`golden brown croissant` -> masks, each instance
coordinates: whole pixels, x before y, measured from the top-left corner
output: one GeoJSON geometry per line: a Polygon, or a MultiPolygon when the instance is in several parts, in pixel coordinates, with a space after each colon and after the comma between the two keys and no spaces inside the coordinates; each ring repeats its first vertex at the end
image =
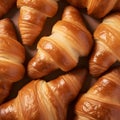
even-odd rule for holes
{"type": "Polygon", "coordinates": [[[119,120],[120,118],[120,68],[117,68],[115,69],[103,76],[99,78],[97,82],[89,89],[87,93],[86,93],[79,99],[78,100],[76,104],[75,109],[77,117],[76,120],[119,120]]]}
{"type": "Polygon", "coordinates": [[[14,99],[0,106],[0,120],[66,120],[67,111],[67,107],[70,101],[71,102],[77,96],[79,92],[86,77],[86,75],[87,71],[84,69],[78,69],[73,71],[68,73],[69,74],[62,75],[55,79],[48,82],[46,82],[43,80],[34,80],[29,83],[19,91],[18,96],[14,99]]]}
{"type": "Polygon", "coordinates": [[[0,0],[0,18],[7,13],[9,9],[11,9],[14,4],[15,4],[16,0],[0,0]]]}
{"type": "Polygon", "coordinates": [[[101,18],[108,14],[110,12],[112,11],[110,10],[116,11],[114,10],[119,10],[120,12],[120,1],[118,0],[67,0],[69,3],[77,7],[81,7],[79,8],[84,7],[88,8],[87,9],[88,14],[91,15],[92,15],[98,18],[101,18]]]}
{"type": "Polygon", "coordinates": [[[19,23],[19,27],[23,43],[23,44],[28,45],[32,45],[40,33],[42,29],[46,19],[48,18],[46,17],[51,17],[55,15],[57,11],[58,7],[57,1],[55,0],[17,0],[17,5],[20,9],[19,23]]]}
{"type": "Polygon", "coordinates": [[[24,74],[24,68],[22,64],[24,62],[25,56],[25,52],[24,48],[17,40],[14,28],[12,22],[8,19],[7,18],[5,19],[0,20],[0,103],[2,102],[4,98],[8,95],[12,83],[17,81],[21,79],[23,79],[22,78],[24,74]]]}
{"type": "Polygon", "coordinates": [[[118,60],[119,62],[120,58],[120,36],[119,38],[120,32],[120,13],[115,13],[117,14],[113,14],[105,18],[102,23],[98,26],[94,34],[95,44],[95,46],[90,59],[89,64],[90,73],[95,76],[99,76],[100,75],[104,72],[114,63],[118,60]]]}
{"type": "Polygon", "coordinates": [[[28,73],[31,78],[38,78],[48,74],[53,71],[60,68],[60,69],[64,71],[68,71],[75,67],[77,64],[80,56],[87,56],[91,49],[93,41],[92,42],[92,37],[90,33],[86,28],[78,11],[74,7],[68,6],[64,11],[63,15],[62,20],[60,20],[53,26],[52,30],[52,34],[49,36],[42,37],[39,41],[37,45],[37,52],[35,56],[31,59],[28,65],[28,73]]]}

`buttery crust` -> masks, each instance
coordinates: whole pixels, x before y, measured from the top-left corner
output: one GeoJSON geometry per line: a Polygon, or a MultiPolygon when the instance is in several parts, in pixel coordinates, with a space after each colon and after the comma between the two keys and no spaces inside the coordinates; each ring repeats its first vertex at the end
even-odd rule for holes
{"type": "Polygon", "coordinates": [[[109,17],[104,18],[103,22],[98,26],[94,33],[95,45],[95,46],[92,53],[89,61],[89,65],[90,73],[95,76],[99,76],[100,75],[110,68],[110,66],[114,64],[118,59],[119,62],[120,58],[120,40],[119,36],[120,32],[120,14],[118,13],[114,13],[114,14],[107,16],[109,17]]]}
{"type": "Polygon", "coordinates": [[[120,93],[119,95],[120,87],[120,78],[119,76],[120,72],[120,68],[117,68],[115,69],[103,76],[99,78],[95,84],[88,90],[88,92],[83,95],[78,101],[76,105],[76,112],[77,118],[76,120],[110,120],[119,120],[120,114],[120,93]],[[85,117],[84,118],[84,119],[81,118],[85,117]]]}
{"type": "Polygon", "coordinates": [[[2,19],[0,22],[0,54],[0,104],[9,93],[10,89],[10,88],[13,82],[15,82],[23,78],[25,70],[24,71],[24,66],[21,64],[24,62],[25,58],[25,50],[24,48],[17,40],[14,28],[12,23],[9,18],[8,20],[6,17],[6,19],[2,19]]]}
{"type": "Polygon", "coordinates": [[[67,111],[68,105],[78,94],[81,88],[86,77],[87,72],[86,69],[78,69],[63,75],[62,75],[55,79],[48,82],[47,82],[43,80],[34,80],[30,82],[19,91],[18,96],[14,99],[0,106],[0,120],[25,120],[23,119],[30,120],[66,120],[67,111]]]}
{"type": "Polygon", "coordinates": [[[83,7],[87,9],[87,12],[88,14],[93,16],[97,18],[102,18],[104,17],[112,11],[120,11],[120,4],[119,0],[67,0],[70,4],[75,6],[81,8],[83,7]]]}
{"type": "Polygon", "coordinates": [[[55,24],[52,29],[52,32],[50,36],[45,36],[40,39],[37,45],[37,52],[35,56],[29,61],[28,66],[28,75],[32,78],[38,78],[44,76],[53,71],[57,69],[60,69],[64,71],[68,71],[75,67],[78,63],[79,59],[79,57],[88,55],[91,49],[93,42],[91,34],[87,29],[84,24],[78,10],[71,6],[68,6],[64,11],[62,16],[62,20],[60,20],[57,22],[55,24]],[[41,69],[44,68],[43,70],[41,69]]]}
{"type": "Polygon", "coordinates": [[[23,44],[26,45],[30,46],[33,45],[33,44],[38,36],[42,30],[45,22],[48,16],[49,17],[53,17],[56,13],[58,9],[58,6],[57,1],[53,0],[18,0],[17,3],[18,8],[20,8],[20,10],[19,23],[18,21],[21,36],[23,44]]]}

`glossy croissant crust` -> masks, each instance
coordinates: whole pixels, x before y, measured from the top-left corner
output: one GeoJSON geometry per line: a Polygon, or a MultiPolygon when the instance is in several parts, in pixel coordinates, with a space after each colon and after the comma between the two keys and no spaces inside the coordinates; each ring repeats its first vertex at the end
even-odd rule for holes
{"type": "Polygon", "coordinates": [[[78,69],[63,75],[62,75],[55,79],[48,82],[46,82],[43,80],[34,80],[29,83],[20,90],[17,97],[14,99],[0,106],[0,120],[66,120],[67,111],[68,105],[78,94],[86,77],[86,75],[87,71],[84,69],[78,69]]]}
{"type": "Polygon", "coordinates": [[[4,15],[10,10],[8,9],[11,9],[14,4],[15,4],[16,0],[0,0],[0,18],[4,15]]]}
{"type": "Polygon", "coordinates": [[[48,17],[52,17],[56,14],[58,7],[57,1],[55,0],[17,0],[17,5],[19,9],[20,7],[20,12],[19,21],[18,23],[20,31],[23,44],[26,45],[30,46],[33,45],[33,44],[38,36],[42,30],[45,22],[47,18],[48,17]]]}
{"type": "Polygon", "coordinates": [[[95,45],[94,49],[93,49],[91,57],[89,61],[89,65],[90,73],[95,76],[98,76],[105,72],[110,66],[118,60],[119,62],[120,58],[120,36],[119,38],[120,32],[120,13],[116,13],[114,14],[107,16],[109,17],[104,18],[103,22],[98,26],[94,33],[95,45]]]}
{"type": "Polygon", "coordinates": [[[71,6],[68,6],[64,11],[63,13],[62,20],[60,20],[53,26],[52,30],[52,34],[49,36],[42,37],[39,41],[37,45],[37,52],[35,56],[29,61],[28,66],[28,75],[32,78],[38,78],[46,75],[55,70],[60,68],[60,69],[64,71],[68,71],[75,67],[78,63],[79,59],[79,57],[88,55],[91,49],[93,43],[91,34],[90,33],[84,25],[83,21],[80,15],[78,10],[71,6]]]}
{"type": "Polygon", "coordinates": [[[87,8],[87,11],[89,15],[93,15],[94,17],[101,18],[105,16],[110,12],[113,11],[117,11],[115,10],[120,11],[120,1],[118,0],[67,0],[69,3],[77,7],[81,7],[79,8],[83,7],[87,8]]]}
{"type": "Polygon", "coordinates": [[[77,114],[76,120],[119,120],[120,118],[120,92],[120,68],[115,68],[117,69],[114,69],[105,75],[99,78],[95,84],[89,89],[87,93],[82,96],[77,102],[76,107],[75,105],[76,116],[77,114]]]}
{"type": "Polygon", "coordinates": [[[0,20],[0,104],[9,93],[10,89],[12,83],[17,81],[21,79],[24,75],[24,66],[21,64],[24,62],[25,58],[25,52],[24,48],[17,40],[14,28],[12,23],[9,18],[8,20],[7,18],[5,19],[0,20]]]}

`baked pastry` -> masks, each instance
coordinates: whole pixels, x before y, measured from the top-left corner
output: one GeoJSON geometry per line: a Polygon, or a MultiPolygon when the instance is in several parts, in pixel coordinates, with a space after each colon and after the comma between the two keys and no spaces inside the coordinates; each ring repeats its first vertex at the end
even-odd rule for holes
{"type": "Polygon", "coordinates": [[[57,69],[60,69],[64,71],[68,71],[75,67],[78,63],[79,59],[79,57],[87,56],[91,50],[91,48],[93,44],[92,36],[91,34],[85,26],[81,17],[78,10],[75,8],[71,6],[67,6],[64,11],[63,13],[62,20],[57,21],[57,23],[53,26],[52,30],[52,34],[49,36],[45,36],[40,39],[37,45],[37,52],[35,56],[29,61],[28,66],[28,75],[32,78],[36,79],[46,75],[57,69]]]}
{"type": "Polygon", "coordinates": [[[111,71],[98,79],[96,83],[88,90],[88,92],[83,95],[78,100],[75,107],[76,115],[76,120],[119,120],[120,116],[120,93],[119,95],[120,87],[120,68],[116,68],[111,71]]]}
{"type": "Polygon", "coordinates": [[[46,20],[48,17],[52,17],[56,14],[58,7],[57,1],[55,0],[17,0],[17,5],[19,9],[20,7],[20,12],[19,21],[18,23],[21,36],[23,44],[26,45],[30,46],[33,45],[33,44],[38,36],[42,30],[46,20]]]}
{"type": "Polygon", "coordinates": [[[106,15],[112,11],[120,11],[120,1],[118,0],[67,0],[69,3],[77,7],[82,8],[82,7],[87,8],[87,10],[88,14],[93,16],[97,18],[101,18],[106,16],[106,15]]]}
{"type": "Polygon", "coordinates": [[[17,40],[17,39],[16,35],[15,30],[11,21],[7,18],[0,20],[0,103],[8,96],[12,83],[17,81],[23,78],[25,70],[23,65],[22,63],[24,62],[25,58],[25,52],[24,48],[17,40]]]}
{"type": "Polygon", "coordinates": [[[119,36],[120,32],[120,27],[119,29],[120,23],[120,13],[116,13],[114,14],[107,16],[109,17],[104,18],[103,22],[98,26],[94,33],[95,45],[95,46],[92,52],[89,62],[89,67],[90,73],[94,76],[99,76],[110,68],[115,62],[120,60],[120,38],[119,36]]]}
{"type": "Polygon", "coordinates": [[[0,120],[66,120],[67,111],[68,105],[71,101],[75,99],[75,98],[78,94],[86,77],[86,73],[87,73],[85,69],[79,69],[74,71],[73,71],[59,77],[55,79],[48,82],[47,82],[43,80],[34,80],[29,83],[20,90],[17,97],[14,99],[6,103],[5,103],[0,106],[0,120]]]}

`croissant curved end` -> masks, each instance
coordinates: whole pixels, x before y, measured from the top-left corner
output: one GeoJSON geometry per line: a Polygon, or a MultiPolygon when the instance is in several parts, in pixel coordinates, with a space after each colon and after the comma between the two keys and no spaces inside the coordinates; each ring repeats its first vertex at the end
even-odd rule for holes
{"type": "Polygon", "coordinates": [[[44,52],[42,50],[39,52],[29,61],[27,71],[28,69],[28,75],[32,78],[34,79],[42,77],[57,69],[57,67],[53,61],[49,56],[49,55],[44,52]]]}

